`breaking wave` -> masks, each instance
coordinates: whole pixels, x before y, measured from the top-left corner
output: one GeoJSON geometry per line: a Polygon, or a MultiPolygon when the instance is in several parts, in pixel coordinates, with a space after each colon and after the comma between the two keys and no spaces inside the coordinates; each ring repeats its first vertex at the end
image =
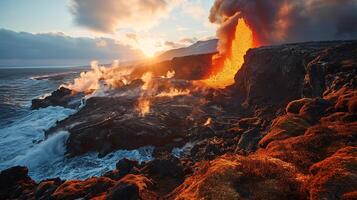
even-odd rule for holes
{"type": "Polygon", "coordinates": [[[35,169],[35,167],[48,163],[51,163],[62,157],[65,153],[66,149],[65,147],[65,143],[70,133],[63,131],[53,135],[47,139],[40,143],[36,145],[32,148],[27,151],[24,155],[20,155],[11,160],[10,163],[15,166],[16,165],[26,166],[31,169],[29,170],[35,169]]]}
{"type": "Polygon", "coordinates": [[[30,79],[33,80],[59,80],[63,79],[69,75],[73,75],[79,73],[76,71],[70,71],[70,72],[54,73],[42,75],[35,76],[31,76],[30,79]]]}
{"type": "Polygon", "coordinates": [[[46,178],[53,177],[59,177],[63,179],[83,179],[94,176],[100,176],[105,172],[114,169],[117,161],[123,158],[138,160],[140,162],[152,160],[152,155],[153,147],[145,147],[134,150],[119,150],[108,155],[102,158],[98,158],[98,153],[90,153],[72,158],[65,158],[66,151],[65,144],[70,133],[64,131],[54,134],[44,141],[44,130],[53,126],[58,121],[63,119],[76,112],[76,110],[59,107],[49,107],[43,109],[31,111],[28,115],[17,120],[13,123],[0,129],[0,144],[2,153],[0,155],[0,170],[2,170],[16,165],[27,166],[29,169],[29,174],[34,180],[39,181],[46,178]]]}
{"type": "Polygon", "coordinates": [[[68,109],[61,107],[49,107],[44,109],[36,110],[31,111],[28,115],[18,119],[14,122],[0,129],[0,144],[1,148],[0,163],[0,169],[3,169],[3,166],[9,166],[9,160],[18,156],[26,154],[28,151],[38,145],[37,143],[44,139],[44,130],[48,129],[54,125],[58,121],[63,119],[67,117],[76,111],[72,109],[68,109]]]}

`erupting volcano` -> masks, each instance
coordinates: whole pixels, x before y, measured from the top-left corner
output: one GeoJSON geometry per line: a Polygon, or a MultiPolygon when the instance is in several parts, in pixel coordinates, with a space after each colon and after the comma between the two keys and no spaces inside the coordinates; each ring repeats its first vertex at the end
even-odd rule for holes
{"type": "Polygon", "coordinates": [[[243,18],[239,18],[235,31],[234,38],[232,38],[230,47],[226,53],[226,55],[222,55],[224,59],[223,63],[218,60],[223,59],[218,55],[213,56],[212,60],[213,65],[208,79],[203,80],[208,86],[218,88],[223,88],[233,84],[235,75],[240,68],[244,62],[244,56],[249,49],[258,45],[254,43],[253,33],[250,27],[248,26],[243,18]]]}

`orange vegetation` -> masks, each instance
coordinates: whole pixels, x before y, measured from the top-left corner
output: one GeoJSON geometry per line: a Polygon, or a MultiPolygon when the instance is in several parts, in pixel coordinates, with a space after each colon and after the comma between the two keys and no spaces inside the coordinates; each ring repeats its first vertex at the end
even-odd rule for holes
{"type": "Polygon", "coordinates": [[[170,195],[178,200],[191,199],[299,199],[300,195],[299,191],[300,183],[296,176],[296,169],[291,165],[278,159],[267,157],[252,156],[246,157],[235,155],[230,155],[226,154],[212,161],[204,161],[196,164],[197,169],[195,173],[186,179],[183,184],[174,190],[170,195]]]}
{"type": "Polygon", "coordinates": [[[217,55],[212,57],[213,68],[211,71],[211,76],[207,79],[203,80],[203,82],[212,87],[219,88],[223,88],[230,85],[234,83],[234,79],[235,75],[240,68],[244,62],[244,56],[249,49],[255,47],[253,37],[253,33],[250,27],[246,24],[245,20],[241,18],[238,22],[235,32],[235,35],[232,41],[231,49],[226,56],[224,62],[219,62],[219,56],[217,55]]]}

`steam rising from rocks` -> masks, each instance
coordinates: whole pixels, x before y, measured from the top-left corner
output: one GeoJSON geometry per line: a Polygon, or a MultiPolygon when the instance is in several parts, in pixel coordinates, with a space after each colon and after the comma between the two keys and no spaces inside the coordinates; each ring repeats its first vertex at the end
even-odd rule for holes
{"type": "Polygon", "coordinates": [[[117,88],[124,85],[128,84],[127,76],[132,72],[133,68],[127,68],[119,66],[119,60],[114,60],[111,67],[100,66],[97,61],[91,61],[91,70],[86,72],[82,72],[79,77],[74,80],[74,83],[63,86],[76,92],[80,92],[91,93],[101,88],[104,83],[108,87],[113,88],[117,88]]]}
{"type": "Polygon", "coordinates": [[[238,19],[243,18],[253,31],[255,40],[261,45],[265,45],[290,42],[295,42],[319,40],[354,39],[357,37],[357,0],[298,0],[294,1],[284,0],[225,0],[216,0],[210,12],[209,18],[212,23],[216,23],[221,25],[217,32],[220,41],[218,46],[218,50],[223,53],[230,48],[230,42],[233,38],[238,19]]]}
{"type": "Polygon", "coordinates": [[[145,117],[148,113],[150,113],[151,106],[151,102],[156,98],[161,98],[166,97],[170,98],[178,96],[184,96],[189,95],[191,91],[188,89],[181,89],[175,88],[174,84],[167,80],[169,80],[173,79],[175,75],[175,71],[168,71],[165,76],[155,78],[151,72],[146,72],[146,73],[142,75],[141,80],[143,81],[143,85],[141,87],[140,98],[139,96],[136,108],[136,109],[141,117],[145,117]],[[168,90],[165,90],[160,92],[160,86],[166,85],[167,83],[168,90]]]}

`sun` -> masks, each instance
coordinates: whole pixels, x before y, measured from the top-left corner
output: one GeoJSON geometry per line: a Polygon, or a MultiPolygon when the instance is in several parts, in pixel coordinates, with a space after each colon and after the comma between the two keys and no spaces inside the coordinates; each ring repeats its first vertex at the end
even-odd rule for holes
{"type": "Polygon", "coordinates": [[[151,40],[141,40],[137,45],[137,46],[143,53],[146,58],[154,58],[160,50],[157,46],[156,44],[155,46],[155,41],[151,40]]]}
{"type": "Polygon", "coordinates": [[[156,54],[156,52],[154,51],[147,50],[143,50],[143,52],[146,58],[154,58],[156,54]]]}

